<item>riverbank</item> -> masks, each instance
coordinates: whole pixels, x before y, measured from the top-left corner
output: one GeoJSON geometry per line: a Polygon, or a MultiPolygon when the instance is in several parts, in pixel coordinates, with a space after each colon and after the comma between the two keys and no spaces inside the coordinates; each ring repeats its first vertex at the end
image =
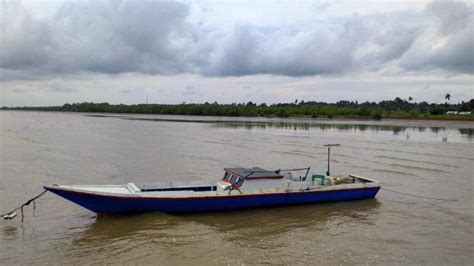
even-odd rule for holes
{"type": "Polygon", "coordinates": [[[279,117],[283,118],[290,117],[360,119],[372,119],[376,120],[385,119],[437,120],[451,120],[474,121],[474,99],[454,104],[446,103],[440,104],[423,102],[415,103],[398,98],[379,102],[365,102],[361,103],[350,101],[340,101],[336,103],[330,103],[310,101],[308,102],[295,100],[295,103],[280,103],[268,105],[264,103],[258,104],[252,102],[244,103],[220,104],[216,102],[212,103],[153,104],[135,104],[131,105],[87,102],[71,104],[67,103],[61,106],[23,107],[2,107],[3,110],[61,111],[66,112],[81,112],[104,113],[131,114],[189,115],[196,116],[250,117],[279,117]]]}

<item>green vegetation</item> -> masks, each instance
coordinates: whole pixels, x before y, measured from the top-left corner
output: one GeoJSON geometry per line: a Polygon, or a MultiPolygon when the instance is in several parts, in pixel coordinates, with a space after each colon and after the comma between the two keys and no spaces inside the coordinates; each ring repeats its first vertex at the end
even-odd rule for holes
{"type": "MultiPolygon", "coordinates": [[[[188,104],[184,103],[175,105],[165,104],[148,104],[126,105],[122,104],[114,105],[106,103],[81,103],[65,104],[61,106],[39,107],[18,107],[10,108],[4,107],[1,109],[26,110],[51,111],[84,112],[125,113],[156,114],[191,115],[204,116],[237,116],[254,117],[258,116],[271,117],[295,117],[332,118],[336,117],[343,118],[363,118],[380,119],[385,118],[408,119],[433,119],[474,120],[474,115],[445,114],[449,111],[474,113],[474,98],[467,102],[452,104],[447,103],[439,104],[423,102],[413,104],[411,96],[408,100],[397,99],[378,102],[367,102],[361,103],[350,101],[340,101],[336,103],[329,103],[310,101],[303,101],[291,103],[283,103],[268,105],[264,103],[258,104],[250,102],[246,103],[220,104],[216,103],[188,104]]],[[[445,98],[449,100],[450,96],[445,98]]]]}

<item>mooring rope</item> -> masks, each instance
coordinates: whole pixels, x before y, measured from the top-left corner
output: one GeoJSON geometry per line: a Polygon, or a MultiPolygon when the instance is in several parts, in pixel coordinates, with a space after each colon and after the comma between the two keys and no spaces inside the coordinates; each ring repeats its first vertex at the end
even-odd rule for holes
{"type": "Polygon", "coordinates": [[[24,220],[23,207],[27,206],[31,203],[33,202],[33,214],[35,217],[35,208],[36,210],[35,200],[39,198],[44,195],[47,191],[48,190],[45,190],[41,192],[41,193],[22,204],[18,207],[10,211],[0,215],[0,216],[5,218],[7,216],[12,214],[18,210],[20,210],[22,219],[21,218],[22,223],[24,220]]]}
{"type": "Polygon", "coordinates": [[[433,197],[421,196],[413,194],[406,193],[398,191],[385,188],[382,187],[381,189],[387,191],[394,193],[395,193],[408,196],[420,198],[427,199],[435,200],[448,201],[458,201],[454,199],[437,198],[433,197]]]}

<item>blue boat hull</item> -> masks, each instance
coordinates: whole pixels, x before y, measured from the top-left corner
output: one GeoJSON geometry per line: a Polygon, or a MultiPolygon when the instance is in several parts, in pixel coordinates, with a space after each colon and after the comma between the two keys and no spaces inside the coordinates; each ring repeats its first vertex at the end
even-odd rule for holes
{"type": "Polygon", "coordinates": [[[370,198],[376,197],[375,196],[381,187],[360,188],[329,191],[318,191],[251,195],[219,196],[196,198],[164,198],[130,197],[103,195],[73,191],[65,190],[48,186],[46,189],[87,209],[97,213],[123,213],[156,212],[177,213],[206,212],[223,211],[277,206],[315,203],[324,202],[343,201],[370,198]]]}

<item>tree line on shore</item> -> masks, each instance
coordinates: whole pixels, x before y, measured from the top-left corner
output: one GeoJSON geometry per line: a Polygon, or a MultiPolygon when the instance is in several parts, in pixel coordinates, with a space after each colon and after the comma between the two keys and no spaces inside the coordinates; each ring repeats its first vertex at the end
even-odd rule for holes
{"type": "Polygon", "coordinates": [[[375,102],[340,101],[335,103],[330,103],[311,101],[295,101],[291,103],[281,103],[268,105],[264,103],[258,104],[252,102],[227,104],[209,103],[155,104],[134,104],[130,105],[120,104],[98,103],[89,102],[66,104],[59,106],[33,107],[2,107],[2,109],[25,110],[51,111],[84,112],[125,113],[154,114],[190,115],[207,116],[241,116],[254,117],[258,116],[269,117],[294,117],[298,116],[309,117],[322,117],[331,118],[336,117],[381,119],[386,118],[407,118],[428,119],[432,118],[463,119],[474,120],[474,99],[454,104],[442,103],[413,102],[411,97],[407,100],[398,97],[393,100],[387,100],[375,102]],[[447,115],[447,111],[466,112],[471,112],[471,115],[447,115]]]}

